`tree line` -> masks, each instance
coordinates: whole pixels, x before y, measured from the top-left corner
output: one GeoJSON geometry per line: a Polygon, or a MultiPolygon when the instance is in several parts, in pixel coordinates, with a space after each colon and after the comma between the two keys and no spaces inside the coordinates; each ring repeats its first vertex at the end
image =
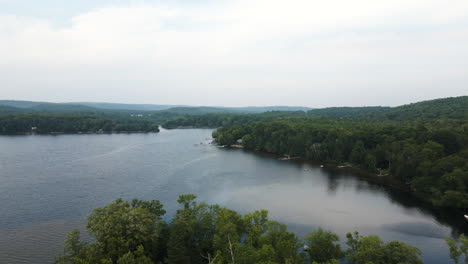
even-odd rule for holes
{"type": "Polygon", "coordinates": [[[251,114],[220,113],[214,113],[199,115],[183,115],[168,119],[162,123],[162,127],[169,129],[189,127],[200,128],[211,128],[228,127],[236,125],[250,123],[260,121],[266,121],[277,120],[285,118],[302,117],[306,116],[306,112],[302,111],[270,111],[270,112],[251,114]]]}
{"type": "Polygon", "coordinates": [[[399,121],[421,119],[464,119],[468,118],[468,96],[462,96],[458,97],[444,98],[415,103],[394,107],[334,107],[319,109],[314,109],[307,112],[309,116],[340,117],[365,117],[383,120],[382,119],[399,121]]]}
{"type": "Polygon", "coordinates": [[[0,115],[0,134],[6,134],[29,133],[33,132],[43,134],[56,132],[63,133],[90,133],[103,132],[107,133],[112,132],[159,132],[159,125],[152,120],[144,117],[119,114],[106,115],[102,114],[14,114],[12,115],[0,115]]]}
{"type": "MultiPolygon", "coordinates": [[[[197,202],[194,194],[179,195],[179,207],[171,221],[167,222],[162,219],[165,212],[161,203],[157,200],[147,201],[138,200],[128,201],[118,199],[103,207],[95,209],[88,217],[87,232],[94,238],[93,242],[80,240],[80,231],[75,230],[68,234],[65,244],[63,254],[56,258],[55,264],[154,264],[158,263],[177,264],[250,264],[254,263],[265,264],[302,264],[306,263],[323,264],[338,264],[341,259],[353,264],[398,264],[402,263],[413,264],[423,263],[420,258],[421,252],[418,248],[399,241],[384,242],[376,235],[361,236],[358,232],[346,234],[346,248],[339,244],[339,236],[331,231],[320,229],[312,231],[302,239],[293,233],[288,231],[286,225],[268,219],[268,211],[261,210],[243,215],[224,207],[197,202]]],[[[453,241],[454,255],[458,254],[458,243],[453,241]]]]}

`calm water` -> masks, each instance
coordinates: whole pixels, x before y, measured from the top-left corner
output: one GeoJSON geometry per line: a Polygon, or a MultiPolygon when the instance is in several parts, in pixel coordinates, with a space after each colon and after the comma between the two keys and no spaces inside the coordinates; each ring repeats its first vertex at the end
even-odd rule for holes
{"type": "Polygon", "coordinates": [[[187,193],[195,193],[203,201],[225,205],[241,212],[246,212],[258,209],[269,209],[271,218],[285,223],[301,236],[319,226],[332,230],[343,237],[346,232],[357,230],[364,234],[376,234],[388,241],[394,239],[404,241],[420,247],[424,253],[423,257],[426,263],[449,263],[448,250],[442,238],[467,231],[467,225],[462,216],[454,213],[438,211],[413,199],[406,194],[367,181],[347,171],[320,168],[316,165],[301,162],[279,161],[274,157],[239,150],[219,148],[208,144],[212,130],[202,129],[164,131],[157,134],[69,135],[51,136],[1,136],[0,142],[0,263],[52,263],[54,256],[62,251],[65,234],[74,228],[84,228],[85,217],[92,209],[106,204],[118,197],[124,198],[159,199],[170,215],[175,211],[177,195],[187,193]]]}

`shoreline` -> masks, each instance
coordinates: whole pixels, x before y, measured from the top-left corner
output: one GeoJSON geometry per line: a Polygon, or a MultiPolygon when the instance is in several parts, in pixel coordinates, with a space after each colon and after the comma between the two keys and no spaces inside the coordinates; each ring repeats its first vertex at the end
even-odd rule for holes
{"type": "MultiPolygon", "coordinates": [[[[351,166],[353,165],[330,162],[323,162],[315,160],[311,160],[300,157],[292,157],[288,159],[283,160],[284,156],[279,154],[270,152],[253,150],[244,148],[242,145],[225,145],[224,148],[229,149],[240,149],[244,151],[261,155],[266,156],[270,156],[277,159],[278,161],[289,162],[295,162],[306,163],[315,166],[333,170],[334,171],[348,172],[352,172],[360,178],[372,179],[380,183],[386,182],[390,186],[398,188],[405,191],[411,192],[407,185],[403,182],[400,181],[389,175],[382,176],[378,173],[373,173],[357,167],[351,166]]],[[[212,144],[218,146],[222,147],[213,142],[212,144]]]]}
{"type": "Polygon", "coordinates": [[[0,133],[0,136],[10,136],[31,135],[84,135],[105,134],[133,134],[154,133],[158,133],[161,131],[114,131],[112,132],[53,132],[41,133],[33,132],[35,133],[29,132],[8,133],[0,133]]]}
{"type": "Polygon", "coordinates": [[[170,130],[179,129],[213,129],[213,130],[217,129],[216,127],[204,126],[178,126],[174,127],[172,126],[168,127],[160,126],[164,129],[170,130]]]}

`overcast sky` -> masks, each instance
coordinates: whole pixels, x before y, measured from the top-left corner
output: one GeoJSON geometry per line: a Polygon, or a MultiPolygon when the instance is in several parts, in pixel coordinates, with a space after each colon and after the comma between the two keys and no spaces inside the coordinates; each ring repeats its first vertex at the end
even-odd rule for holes
{"type": "Polygon", "coordinates": [[[60,102],[80,101],[230,106],[263,105],[299,105],[312,107],[382,105],[394,106],[434,98],[468,95],[468,0],[281,0],[162,0],[158,1],[88,0],[73,1],[53,0],[0,0],[0,99],[30,100],[60,102]]]}

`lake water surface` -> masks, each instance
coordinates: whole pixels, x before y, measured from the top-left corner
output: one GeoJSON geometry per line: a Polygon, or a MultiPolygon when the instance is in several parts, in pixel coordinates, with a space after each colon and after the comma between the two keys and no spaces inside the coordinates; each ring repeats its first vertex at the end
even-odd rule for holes
{"type": "Polygon", "coordinates": [[[318,227],[330,229],[343,237],[348,232],[357,230],[364,235],[374,234],[382,237],[385,241],[400,240],[419,247],[422,251],[425,263],[449,263],[448,250],[443,238],[468,231],[468,226],[462,215],[435,209],[412,198],[408,194],[370,182],[349,171],[323,168],[311,163],[292,161],[280,161],[272,155],[262,155],[241,150],[220,148],[209,145],[212,129],[190,129],[186,130],[163,130],[159,133],[147,134],[0,136],[0,263],[52,263],[55,256],[62,252],[65,235],[74,228],[84,229],[86,216],[93,208],[105,205],[118,197],[125,199],[158,199],[163,203],[170,217],[177,208],[177,195],[188,193],[195,193],[201,201],[223,205],[243,213],[259,209],[269,209],[270,218],[285,223],[301,237],[318,227]]]}

